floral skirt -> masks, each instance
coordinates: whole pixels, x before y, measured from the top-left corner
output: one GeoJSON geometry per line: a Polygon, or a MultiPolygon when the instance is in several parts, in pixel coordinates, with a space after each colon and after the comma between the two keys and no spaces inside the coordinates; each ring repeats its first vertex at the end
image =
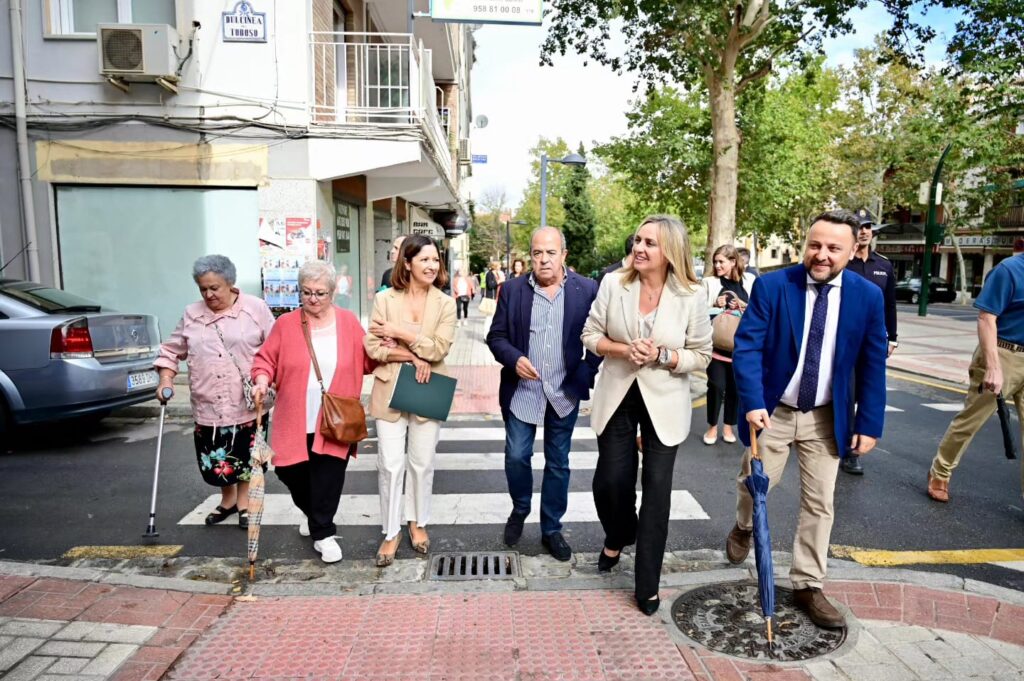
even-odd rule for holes
{"type": "MultiPolygon", "coordinates": [[[[232,426],[205,426],[196,424],[194,431],[194,438],[197,460],[203,480],[209,485],[223,487],[250,480],[252,472],[250,462],[251,453],[256,431],[255,420],[232,426]]],[[[265,418],[264,427],[268,425],[265,418]]]]}

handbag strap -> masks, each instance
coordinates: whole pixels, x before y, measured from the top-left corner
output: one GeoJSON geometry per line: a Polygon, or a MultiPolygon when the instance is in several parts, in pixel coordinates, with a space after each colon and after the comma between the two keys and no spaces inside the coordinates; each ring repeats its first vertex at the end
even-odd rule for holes
{"type": "Polygon", "coordinates": [[[231,351],[227,344],[223,334],[218,324],[214,321],[213,326],[224,348],[239,374],[241,380],[244,387],[246,380],[246,376],[234,355],[231,351]]]}
{"type": "Polygon", "coordinates": [[[300,312],[301,316],[301,321],[303,333],[313,365],[317,379],[320,385],[322,394],[326,394],[321,373],[315,352],[312,344],[308,321],[304,310],[300,312]]]}

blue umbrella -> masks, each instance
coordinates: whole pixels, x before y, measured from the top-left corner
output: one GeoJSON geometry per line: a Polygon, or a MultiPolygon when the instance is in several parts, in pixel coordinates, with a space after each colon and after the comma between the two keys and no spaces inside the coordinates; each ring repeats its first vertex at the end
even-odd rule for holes
{"type": "Polygon", "coordinates": [[[758,452],[757,435],[756,430],[751,427],[751,474],[743,481],[753,500],[753,533],[755,557],[758,579],[758,591],[761,607],[766,623],[766,635],[770,647],[773,643],[772,620],[775,610],[775,591],[770,533],[767,515],[766,500],[770,481],[764,470],[762,461],[758,452]]]}

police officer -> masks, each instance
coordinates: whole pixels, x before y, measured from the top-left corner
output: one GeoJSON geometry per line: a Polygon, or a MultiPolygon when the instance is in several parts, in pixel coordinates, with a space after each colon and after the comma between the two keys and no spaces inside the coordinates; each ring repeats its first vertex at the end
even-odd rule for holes
{"type": "MultiPolygon", "coordinates": [[[[856,212],[860,222],[856,251],[849,264],[848,269],[859,274],[879,286],[883,292],[886,330],[888,338],[888,357],[892,354],[898,345],[897,338],[897,316],[895,294],[895,277],[892,264],[888,259],[871,248],[871,243],[875,234],[883,225],[878,225],[875,218],[867,209],[863,208],[856,212]]],[[[841,467],[845,472],[855,475],[863,475],[863,464],[859,456],[847,456],[842,459],[841,467]]]]}

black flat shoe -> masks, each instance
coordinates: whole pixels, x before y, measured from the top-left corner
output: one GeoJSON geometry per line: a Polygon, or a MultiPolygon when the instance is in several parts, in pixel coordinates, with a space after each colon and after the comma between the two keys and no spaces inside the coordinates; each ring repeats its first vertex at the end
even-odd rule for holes
{"type": "Polygon", "coordinates": [[[598,563],[597,563],[599,572],[610,572],[613,567],[617,565],[621,556],[621,551],[614,557],[608,555],[602,550],[599,554],[598,563]]]}
{"type": "Polygon", "coordinates": [[[227,509],[218,505],[215,510],[206,516],[205,521],[205,525],[212,525],[220,523],[237,512],[237,506],[235,505],[227,509]]]}
{"type": "Polygon", "coordinates": [[[238,511],[238,526],[243,529],[247,529],[249,525],[249,513],[247,509],[242,510],[238,511]]]}
{"type": "Polygon", "coordinates": [[[660,598],[657,597],[653,599],[638,600],[637,603],[639,609],[644,615],[651,616],[657,612],[660,606],[660,598]]]}

